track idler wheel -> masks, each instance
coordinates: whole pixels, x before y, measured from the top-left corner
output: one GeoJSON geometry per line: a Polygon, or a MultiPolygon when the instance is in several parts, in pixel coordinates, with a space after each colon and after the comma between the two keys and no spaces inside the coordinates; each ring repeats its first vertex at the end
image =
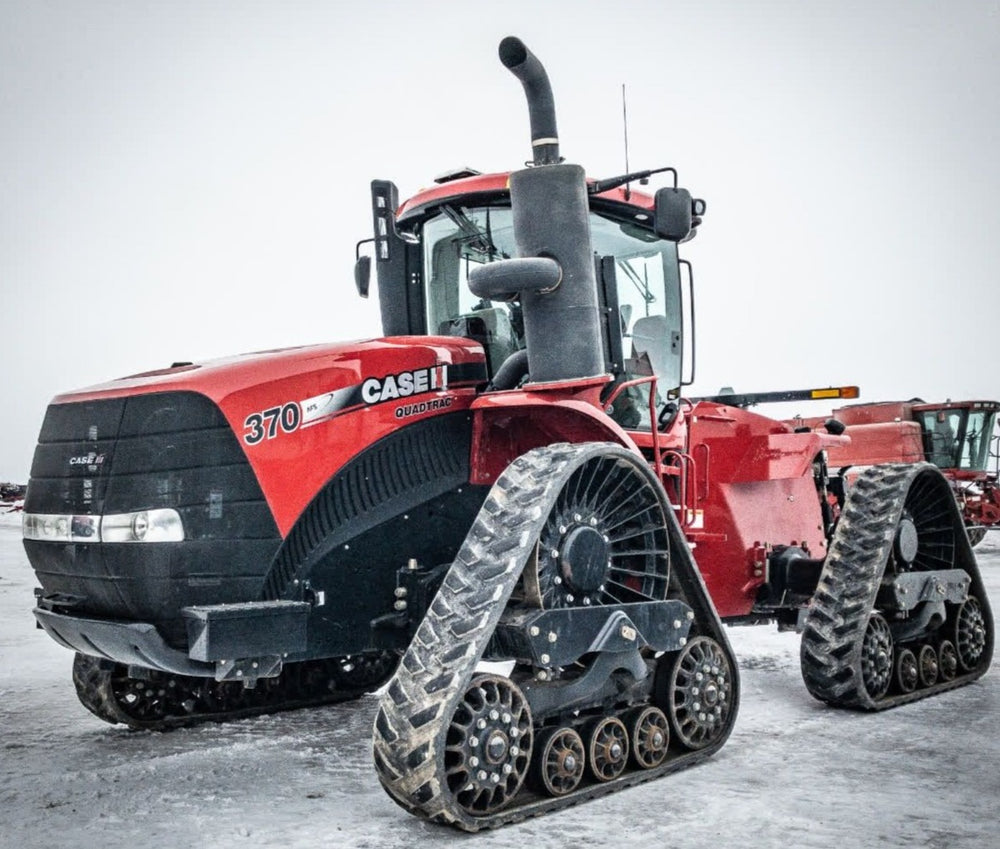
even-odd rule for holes
{"type": "Polygon", "coordinates": [[[960,607],[957,617],[955,631],[955,644],[959,662],[963,670],[969,671],[977,667],[986,645],[986,621],[979,601],[971,595],[960,607]]]}
{"type": "Polygon", "coordinates": [[[515,683],[503,676],[480,674],[472,679],[452,717],[446,736],[445,765],[448,785],[458,804],[468,813],[481,816],[502,809],[519,791],[526,775],[531,756],[532,742],[532,728],[530,710],[525,697],[515,683]]]}
{"type": "Polygon", "coordinates": [[[689,642],[678,654],[671,673],[667,695],[669,719],[677,738],[686,748],[694,750],[708,746],[728,731],[732,699],[733,672],[724,652],[716,641],[708,637],[697,637],[689,642]]]}
{"type": "Polygon", "coordinates": [[[531,785],[550,796],[563,796],[578,788],[585,772],[586,758],[584,743],[580,735],[575,729],[568,727],[557,727],[545,730],[538,735],[535,746],[536,752],[532,769],[529,775],[531,785]]]}
{"type": "Polygon", "coordinates": [[[891,682],[893,662],[893,640],[889,626],[882,614],[874,613],[870,617],[861,648],[861,665],[862,679],[867,693],[873,700],[878,699],[885,695],[891,682]]]}

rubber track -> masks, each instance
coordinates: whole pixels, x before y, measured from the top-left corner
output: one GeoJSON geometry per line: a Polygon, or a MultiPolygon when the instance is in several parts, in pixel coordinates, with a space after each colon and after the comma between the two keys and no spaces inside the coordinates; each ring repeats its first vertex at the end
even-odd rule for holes
{"type": "MultiPolygon", "coordinates": [[[[97,659],[78,654],[74,661],[72,675],[79,700],[94,715],[111,724],[124,724],[133,729],[165,731],[207,722],[222,722],[287,711],[333,704],[356,699],[379,688],[378,682],[358,688],[327,690],[308,696],[286,694],[283,698],[280,688],[268,690],[267,697],[255,701],[252,694],[246,706],[226,710],[169,714],[153,720],[136,718],[123,709],[115,698],[112,683],[114,672],[113,666],[97,659]]],[[[191,698],[197,702],[199,697],[193,688],[203,686],[206,679],[175,675],[164,676],[178,685],[188,684],[192,687],[191,698]]],[[[174,693],[172,697],[175,701],[184,694],[174,693]]],[[[154,682],[155,687],[164,682],[154,682]]]]}
{"type": "MultiPolygon", "coordinates": [[[[910,487],[917,475],[932,467],[927,464],[887,464],[868,468],[862,472],[849,492],[816,590],[804,621],[800,653],[802,674],[807,688],[814,697],[833,706],[874,711],[895,707],[968,684],[982,676],[990,665],[992,641],[977,668],[952,680],[904,694],[889,694],[877,700],[872,699],[864,686],[860,665],[862,642],[892,548],[896,529],[910,487]]],[[[981,604],[992,632],[992,621],[981,577],[969,546],[964,567],[972,575],[971,589],[981,604]]],[[[961,515],[952,500],[955,523],[962,529],[961,515]]],[[[959,547],[965,539],[964,532],[956,535],[959,547]]]]}
{"type": "Polygon", "coordinates": [[[559,798],[539,797],[522,788],[510,806],[491,815],[473,816],[456,804],[447,785],[444,764],[444,739],[450,722],[560,491],[575,469],[590,457],[618,452],[628,458],[634,457],[619,446],[601,443],[554,445],[530,451],[513,462],[495,483],[380,703],[373,734],[374,759],[379,778],[389,795],[411,814],[473,832],[515,822],[652,779],[705,759],[721,747],[729,732],[705,749],[683,754],[656,769],[628,772],[615,781],[594,785],[559,798]]]}

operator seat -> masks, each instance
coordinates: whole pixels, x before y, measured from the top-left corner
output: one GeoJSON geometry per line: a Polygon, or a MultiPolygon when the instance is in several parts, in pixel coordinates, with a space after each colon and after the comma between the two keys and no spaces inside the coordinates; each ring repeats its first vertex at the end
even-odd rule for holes
{"type": "Polygon", "coordinates": [[[467,314],[463,314],[442,322],[437,330],[440,335],[457,336],[469,338],[481,344],[485,351],[488,374],[491,379],[503,363],[518,350],[517,340],[507,310],[502,308],[488,307],[467,314]]]}

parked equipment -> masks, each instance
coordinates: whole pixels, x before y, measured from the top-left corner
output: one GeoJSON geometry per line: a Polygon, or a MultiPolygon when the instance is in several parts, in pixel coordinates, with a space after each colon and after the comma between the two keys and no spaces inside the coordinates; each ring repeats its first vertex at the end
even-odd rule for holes
{"type": "MultiPolygon", "coordinates": [[[[391,797],[414,814],[472,831],[524,818],[665,774],[714,754],[731,734],[739,703],[739,671],[720,619],[804,627],[802,665],[809,691],[831,704],[877,710],[973,681],[989,667],[993,618],[948,480],[931,464],[889,464],[866,469],[847,493],[832,488],[825,453],[848,443],[848,436],[794,428],[721,401],[684,402],[681,393],[692,377],[693,280],[677,246],[695,235],[706,205],[673,182],[651,195],[631,189],[657,170],[594,181],[560,157],[551,90],[541,63],[514,37],[500,44],[500,59],[524,85],[531,119],[533,163],[510,174],[451,173],[400,206],[393,183],[373,182],[374,253],[384,338],[263,353],[143,374],[55,398],[44,421],[25,504],[25,548],[40,581],[36,619],[56,640],[76,651],[75,677],[82,702],[102,718],[148,729],[350,698],[384,685],[374,729],[375,768],[391,797]]],[[[369,261],[362,257],[355,273],[359,292],[368,292],[369,261]]]]}
{"type": "MultiPolygon", "coordinates": [[[[856,474],[862,467],[884,463],[930,462],[939,468],[949,482],[962,513],[968,535],[973,546],[981,542],[988,530],[1000,526],[1000,485],[997,478],[1000,453],[998,449],[997,415],[1000,410],[1000,401],[948,401],[941,403],[927,403],[918,398],[905,402],[888,402],[849,405],[832,411],[832,419],[846,427],[851,437],[851,444],[830,449],[828,462],[832,472],[844,476],[856,474]]],[[[791,422],[794,426],[825,427],[827,419],[800,418],[791,422]]]]}

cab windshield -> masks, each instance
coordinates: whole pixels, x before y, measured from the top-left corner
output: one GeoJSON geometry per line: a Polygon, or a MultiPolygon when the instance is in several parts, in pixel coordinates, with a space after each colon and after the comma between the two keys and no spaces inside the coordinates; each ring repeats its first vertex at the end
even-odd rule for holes
{"type": "MultiPolygon", "coordinates": [[[[474,297],[467,284],[469,273],[475,266],[516,256],[511,208],[495,206],[469,207],[445,206],[423,225],[424,278],[426,287],[427,329],[430,334],[471,336],[484,343],[491,372],[496,370],[505,357],[524,347],[523,326],[518,302],[495,302],[474,297]]],[[[659,402],[681,383],[681,318],[680,287],[676,244],[661,239],[636,223],[590,212],[590,224],[593,248],[598,257],[615,257],[619,325],[622,334],[625,378],[656,374],[659,402]]]]}
{"type": "Polygon", "coordinates": [[[994,411],[953,408],[921,412],[921,421],[928,460],[941,468],[950,468],[979,471],[985,471],[989,462],[995,415],[994,411]]]}

